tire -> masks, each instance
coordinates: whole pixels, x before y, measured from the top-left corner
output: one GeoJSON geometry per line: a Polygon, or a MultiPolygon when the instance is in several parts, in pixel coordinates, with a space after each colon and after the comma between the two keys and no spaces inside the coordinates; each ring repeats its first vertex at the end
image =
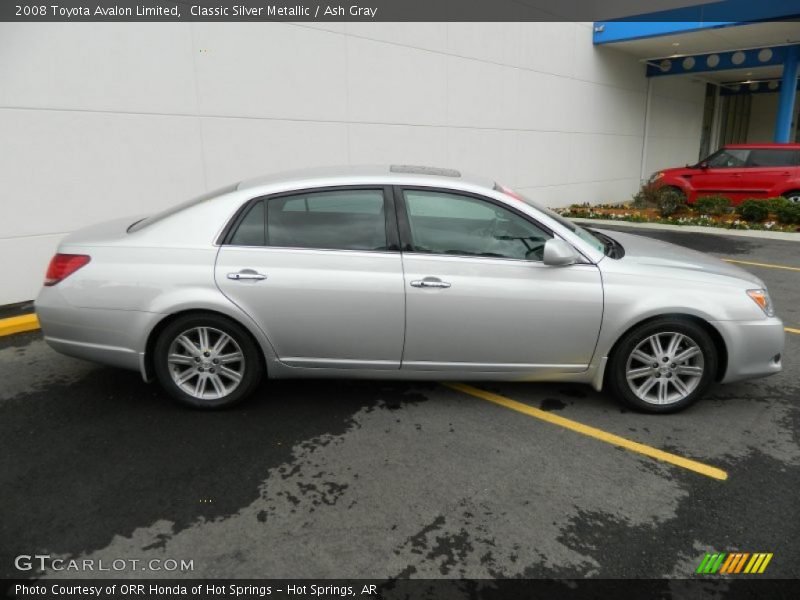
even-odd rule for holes
{"type": "Polygon", "coordinates": [[[800,203],[800,190],[792,190],[785,193],[781,195],[788,200],[793,203],[800,203]]]}
{"type": "Polygon", "coordinates": [[[718,363],[717,351],[712,339],[703,327],[691,320],[677,317],[663,317],[644,323],[625,334],[619,341],[609,363],[607,379],[610,391],[624,404],[639,411],[659,414],[676,412],[685,409],[703,396],[715,379],[718,363]],[[671,357],[687,356],[684,360],[673,361],[671,357]],[[671,341],[676,344],[672,350],[671,341]],[[659,343],[654,346],[653,339],[659,343]]]}
{"type": "Polygon", "coordinates": [[[174,399],[193,408],[210,410],[230,407],[243,400],[253,392],[262,379],[264,368],[261,352],[246,330],[239,324],[227,318],[211,313],[194,313],[182,316],[167,325],[156,340],[153,356],[154,370],[161,385],[174,399]]]}
{"type": "Polygon", "coordinates": [[[686,198],[686,193],[680,188],[676,186],[668,185],[664,185],[659,189],[659,193],[668,191],[673,192],[681,196],[685,202],[686,198]]]}

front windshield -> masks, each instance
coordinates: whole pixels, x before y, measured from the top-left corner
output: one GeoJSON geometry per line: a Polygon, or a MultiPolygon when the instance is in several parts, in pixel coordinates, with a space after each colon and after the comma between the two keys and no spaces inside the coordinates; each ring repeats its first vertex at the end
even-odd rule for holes
{"type": "Polygon", "coordinates": [[[582,240],[589,244],[596,250],[602,252],[606,252],[607,245],[592,233],[576,224],[552,210],[539,204],[528,198],[503,186],[498,185],[496,189],[514,198],[525,202],[559,223],[577,236],[582,240]]]}

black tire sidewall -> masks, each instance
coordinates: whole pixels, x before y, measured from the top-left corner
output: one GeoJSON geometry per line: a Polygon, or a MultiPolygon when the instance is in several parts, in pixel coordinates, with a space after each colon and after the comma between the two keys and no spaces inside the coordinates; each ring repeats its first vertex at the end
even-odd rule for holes
{"type": "Polygon", "coordinates": [[[609,370],[609,386],[616,397],[628,406],[642,412],[655,413],[673,413],[684,409],[702,397],[715,380],[718,364],[717,350],[709,333],[700,325],[690,320],[677,318],[660,318],[641,325],[628,332],[619,342],[610,361],[609,370]],[[704,373],[697,387],[685,398],[678,402],[662,405],[648,403],[638,398],[628,384],[625,371],[628,356],[641,341],[654,333],[673,331],[689,336],[698,346],[703,354],[704,364],[704,373]]]}
{"type": "Polygon", "coordinates": [[[154,370],[161,386],[176,400],[193,408],[205,410],[215,410],[230,407],[240,402],[253,392],[261,380],[263,371],[261,352],[247,331],[235,321],[219,315],[195,313],[179,317],[167,325],[160,333],[154,346],[153,357],[154,370]],[[168,366],[167,357],[171,343],[179,334],[189,329],[203,326],[215,328],[231,336],[239,346],[244,356],[245,368],[241,384],[230,394],[217,400],[200,400],[186,393],[173,381],[168,366]]]}

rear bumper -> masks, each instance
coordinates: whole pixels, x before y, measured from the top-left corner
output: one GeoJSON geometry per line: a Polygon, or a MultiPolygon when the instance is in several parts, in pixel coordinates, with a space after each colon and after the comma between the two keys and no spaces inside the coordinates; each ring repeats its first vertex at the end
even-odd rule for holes
{"type": "Polygon", "coordinates": [[[721,334],[726,345],[728,357],[727,366],[721,382],[726,383],[767,376],[780,372],[782,368],[781,356],[784,349],[785,333],[782,321],[776,317],[755,321],[717,321],[711,323],[721,334]]]}
{"type": "Polygon", "coordinates": [[[146,342],[146,335],[163,315],[138,311],[116,310],[76,307],[67,303],[56,287],[44,287],[35,302],[35,308],[45,340],[54,350],[67,355],[91,361],[134,370],[140,370],[146,342]]]}

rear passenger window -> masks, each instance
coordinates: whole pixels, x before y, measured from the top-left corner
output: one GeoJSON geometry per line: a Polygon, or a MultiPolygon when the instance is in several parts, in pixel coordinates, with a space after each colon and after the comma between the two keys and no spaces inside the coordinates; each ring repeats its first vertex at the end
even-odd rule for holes
{"type": "Polygon", "coordinates": [[[269,246],[304,248],[349,250],[387,250],[386,224],[383,191],[379,190],[337,190],[322,192],[314,192],[269,199],[267,222],[267,238],[269,246]]]}
{"type": "Polygon", "coordinates": [[[776,149],[753,149],[750,154],[747,166],[754,167],[792,166],[797,164],[798,153],[792,150],[776,149]]]}
{"type": "Polygon", "coordinates": [[[265,245],[265,226],[264,201],[259,201],[254,204],[240,223],[231,238],[230,244],[244,246],[261,246],[265,245]]]}

